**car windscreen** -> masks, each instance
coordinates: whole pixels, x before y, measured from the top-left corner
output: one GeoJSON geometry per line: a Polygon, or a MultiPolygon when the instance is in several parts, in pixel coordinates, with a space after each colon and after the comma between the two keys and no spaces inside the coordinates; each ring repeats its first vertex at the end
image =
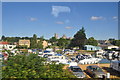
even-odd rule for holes
{"type": "Polygon", "coordinates": [[[92,71],[102,72],[102,69],[98,67],[92,68],[94,70],[92,71]]]}
{"type": "Polygon", "coordinates": [[[75,72],[81,72],[83,71],[79,68],[72,68],[72,71],[75,72]]]}

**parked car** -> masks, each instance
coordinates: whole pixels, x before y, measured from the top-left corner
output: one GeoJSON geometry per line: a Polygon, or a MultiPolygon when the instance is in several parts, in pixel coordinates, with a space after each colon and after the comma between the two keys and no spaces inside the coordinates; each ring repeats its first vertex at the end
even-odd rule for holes
{"type": "Polygon", "coordinates": [[[111,68],[119,72],[120,72],[120,61],[113,60],[112,62],[111,60],[110,67],[111,68]]]}
{"type": "Polygon", "coordinates": [[[69,69],[77,78],[85,78],[86,77],[82,70],[79,66],[70,66],[69,69]]]}
{"type": "Polygon", "coordinates": [[[103,72],[103,71],[99,66],[95,65],[89,65],[91,66],[87,66],[86,71],[87,72],[94,78],[106,78],[106,73],[103,72]]]}

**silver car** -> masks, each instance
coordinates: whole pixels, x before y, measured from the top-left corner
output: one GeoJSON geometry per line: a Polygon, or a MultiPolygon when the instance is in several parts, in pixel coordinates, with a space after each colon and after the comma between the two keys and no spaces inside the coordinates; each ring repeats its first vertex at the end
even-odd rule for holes
{"type": "Polygon", "coordinates": [[[69,69],[77,78],[85,78],[86,77],[82,70],[79,66],[70,66],[69,69]]]}
{"type": "Polygon", "coordinates": [[[103,71],[99,66],[95,65],[90,65],[92,66],[87,66],[86,71],[87,72],[94,78],[106,78],[106,73],[103,72],[103,71]]]}

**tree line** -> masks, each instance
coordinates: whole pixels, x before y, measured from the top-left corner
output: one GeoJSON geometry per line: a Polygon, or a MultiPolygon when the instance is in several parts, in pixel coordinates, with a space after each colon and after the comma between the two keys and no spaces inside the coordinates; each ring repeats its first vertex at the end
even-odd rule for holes
{"type": "MultiPolygon", "coordinates": [[[[2,36],[1,40],[3,41],[7,41],[11,43],[18,42],[20,38],[21,39],[29,39],[31,43],[30,49],[31,48],[43,48],[42,43],[43,40],[46,40],[47,42],[53,44],[48,46],[49,47],[53,47],[58,46],[60,48],[66,48],[79,47],[79,49],[81,49],[85,46],[83,45],[90,45],[97,46],[98,45],[98,41],[95,39],[93,38],[95,37],[91,37],[87,39],[86,36],[85,30],[83,26],[79,31],[76,31],[78,32],[74,35],[73,39],[65,39],[63,38],[57,39],[54,37],[52,37],[48,40],[44,39],[44,36],[39,37],[38,38],[36,34],[33,35],[33,37],[8,37],[2,36]],[[37,41],[38,40],[40,41],[37,41]]],[[[110,39],[109,38],[110,43],[117,46],[120,46],[120,40],[110,39]]]]}

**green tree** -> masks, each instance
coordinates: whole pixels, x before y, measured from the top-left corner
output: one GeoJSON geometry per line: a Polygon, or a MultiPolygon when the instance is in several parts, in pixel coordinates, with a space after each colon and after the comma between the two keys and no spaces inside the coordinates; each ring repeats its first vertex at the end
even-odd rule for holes
{"type": "Polygon", "coordinates": [[[39,39],[43,41],[44,39],[45,41],[44,37],[45,36],[41,36],[39,39]]]}
{"type": "Polygon", "coordinates": [[[37,48],[37,36],[38,35],[34,34],[32,39],[31,40],[31,45],[30,43],[31,48],[37,48]]]}
{"type": "Polygon", "coordinates": [[[54,37],[53,37],[49,39],[49,42],[53,44],[51,45],[55,45],[56,46],[57,45],[57,41],[59,41],[54,37]]]}
{"type": "Polygon", "coordinates": [[[120,40],[115,40],[115,44],[116,46],[120,46],[120,40]]]}
{"type": "Polygon", "coordinates": [[[70,42],[70,40],[61,38],[59,40],[58,38],[58,43],[57,44],[60,48],[64,48],[68,47],[68,46],[70,42]]]}
{"type": "Polygon", "coordinates": [[[43,43],[41,39],[39,42],[38,40],[37,47],[37,48],[42,49],[43,49],[43,47],[42,43],[43,43]]]}
{"type": "Polygon", "coordinates": [[[2,34],[1,40],[4,41],[5,40],[5,36],[3,35],[2,34]]]}
{"type": "Polygon", "coordinates": [[[9,57],[7,62],[3,64],[7,66],[3,66],[2,69],[2,77],[5,78],[75,78],[75,76],[71,74],[71,73],[66,70],[63,69],[64,64],[63,66],[63,64],[56,65],[58,64],[52,63],[53,64],[46,63],[45,59],[38,56],[36,55],[38,54],[30,54],[28,55],[18,55],[11,57],[9,57]]]}
{"type": "Polygon", "coordinates": [[[90,45],[97,46],[98,44],[97,40],[96,40],[92,37],[91,37],[86,41],[86,45],[90,45]]]}
{"type": "Polygon", "coordinates": [[[116,44],[116,40],[114,38],[110,38],[109,40],[112,45],[115,45],[116,44]]]}
{"type": "Polygon", "coordinates": [[[85,30],[83,26],[82,29],[81,29],[75,34],[73,39],[71,40],[70,47],[79,47],[79,49],[82,49],[84,46],[87,38],[86,37],[85,30]]]}

